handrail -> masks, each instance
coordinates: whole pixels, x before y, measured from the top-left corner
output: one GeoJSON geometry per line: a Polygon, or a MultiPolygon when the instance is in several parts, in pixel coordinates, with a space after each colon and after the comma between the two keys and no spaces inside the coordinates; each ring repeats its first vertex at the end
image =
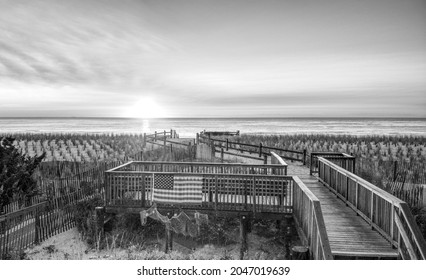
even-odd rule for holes
{"type": "MultiPolygon", "coordinates": [[[[225,145],[227,151],[230,148],[229,145],[238,145],[239,147],[244,146],[249,147],[256,148],[256,153],[259,153],[259,157],[262,157],[264,155],[270,155],[271,150],[272,151],[276,151],[290,153],[303,156],[301,157],[303,158],[291,157],[285,157],[291,160],[300,161],[304,164],[306,163],[306,150],[300,151],[285,149],[280,148],[276,147],[264,146],[261,142],[257,145],[246,143],[234,142],[227,140],[229,139],[224,140],[216,138],[208,137],[202,134],[197,134],[199,140],[208,141],[218,142],[227,144],[225,145]],[[265,150],[269,150],[270,152],[265,151],[265,150]]],[[[235,149],[241,151],[245,151],[250,152],[250,150],[240,149],[242,148],[234,148],[236,147],[230,149],[235,149]]]]}
{"type": "Polygon", "coordinates": [[[284,166],[288,166],[288,164],[277,154],[273,152],[271,152],[271,163],[272,165],[276,164],[284,166]]]}
{"type": "Polygon", "coordinates": [[[212,174],[213,173],[223,173],[230,174],[228,173],[247,174],[264,174],[287,175],[287,166],[279,164],[262,164],[264,165],[256,164],[232,163],[222,164],[224,163],[212,163],[190,162],[172,162],[150,161],[133,161],[128,163],[106,171],[107,172],[119,172],[123,171],[130,172],[154,171],[161,172],[191,172],[212,174]]]}
{"type": "Polygon", "coordinates": [[[293,193],[294,191],[293,206],[293,213],[299,228],[301,228],[306,239],[305,242],[309,244],[311,256],[315,259],[320,259],[329,260],[333,259],[330,245],[321,208],[320,201],[298,177],[294,176],[293,178],[294,182],[293,193]]]}
{"type": "Polygon", "coordinates": [[[114,169],[118,168],[123,167],[128,164],[143,164],[141,165],[150,164],[155,164],[176,165],[185,165],[212,166],[226,166],[247,167],[261,167],[263,168],[272,166],[273,167],[281,167],[284,165],[280,164],[270,164],[266,165],[262,164],[238,163],[229,163],[223,164],[225,163],[211,162],[180,162],[158,161],[132,161],[130,162],[122,165],[115,168],[114,169]]]}
{"type": "Polygon", "coordinates": [[[128,162],[123,164],[115,167],[111,169],[104,171],[106,172],[113,171],[117,171],[117,170],[129,165],[130,165],[135,161],[130,161],[128,162]]]}
{"type": "Polygon", "coordinates": [[[273,165],[277,164],[283,166],[285,173],[283,174],[287,174],[288,166],[288,164],[277,154],[271,151],[271,165],[273,165]]]}
{"type": "Polygon", "coordinates": [[[310,155],[310,175],[313,175],[314,173],[318,173],[318,157],[321,157],[326,158],[334,163],[340,163],[340,165],[339,166],[344,168],[354,173],[355,171],[355,162],[356,158],[352,156],[345,153],[327,152],[311,152],[310,155]]]}
{"type": "Polygon", "coordinates": [[[324,158],[319,157],[319,180],[334,192],[349,206],[368,222],[374,228],[384,236],[391,244],[397,248],[402,258],[413,258],[413,251],[416,259],[426,259],[426,243],[421,234],[409,209],[408,205],[403,201],[354,174],[344,169],[324,158]],[[413,248],[412,251],[403,249],[405,248],[413,248]]]}

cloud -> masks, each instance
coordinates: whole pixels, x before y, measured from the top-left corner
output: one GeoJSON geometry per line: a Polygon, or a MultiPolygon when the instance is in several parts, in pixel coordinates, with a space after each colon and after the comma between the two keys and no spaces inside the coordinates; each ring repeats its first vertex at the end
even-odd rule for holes
{"type": "Polygon", "coordinates": [[[184,1],[42,0],[11,1],[0,0],[0,116],[23,114],[44,114],[120,116],[140,100],[147,97],[153,98],[174,116],[211,116],[215,114],[234,116],[245,114],[281,114],[283,109],[294,113],[329,112],[334,109],[341,113],[380,109],[383,114],[392,114],[399,105],[400,110],[418,116],[425,116],[420,105],[425,105],[426,76],[426,40],[419,27],[424,21],[420,16],[421,5],[413,1],[408,5],[401,5],[393,1],[372,1],[368,9],[356,4],[349,5],[360,13],[354,14],[349,13],[348,2],[342,1],[337,5],[321,6],[312,3],[306,6],[285,1],[194,1],[184,1]],[[392,11],[405,19],[397,22],[386,14],[392,11]]]}

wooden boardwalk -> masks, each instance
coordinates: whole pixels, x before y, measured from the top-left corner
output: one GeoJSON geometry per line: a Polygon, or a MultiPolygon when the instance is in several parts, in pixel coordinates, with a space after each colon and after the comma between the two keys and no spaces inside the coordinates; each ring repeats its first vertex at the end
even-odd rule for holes
{"type": "Polygon", "coordinates": [[[299,163],[294,162],[289,164],[288,169],[288,174],[298,176],[301,180],[312,192],[320,201],[321,208],[332,253],[335,259],[344,258],[374,258],[395,259],[399,256],[396,248],[392,248],[391,244],[378,232],[372,229],[371,225],[368,223],[325,186],[321,184],[315,176],[309,175],[309,168],[299,163]]]}
{"type": "Polygon", "coordinates": [[[148,196],[141,195],[131,199],[125,195],[129,192],[148,193],[153,189],[154,176],[161,174],[170,176],[185,173],[189,176],[203,176],[202,201],[198,207],[180,207],[206,212],[257,217],[261,214],[267,218],[280,219],[280,215],[291,213],[297,223],[299,233],[305,245],[309,246],[312,259],[426,259],[426,244],[421,236],[409,209],[405,203],[352,173],[348,162],[353,164],[353,158],[343,154],[324,155],[338,164],[327,160],[320,154],[317,159],[311,167],[302,164],[301,159],[287,158],[286,163],[275,152],[263,153],[263,157],[248,152],[230,148],[225,152],[222,146],[213,156],[228,160],[227,155],[240,162],[238,168],[229,163],[132,162],[106,172],[107,192],[106,212],[137,211],[151,206],[153,200],[148,196]],[[310,172],[319,174],[313,177],[310,172]]]}
{"type": "Polygon", "coordinates": [[[321,207],[329,240],[332,253],[337,260],[339,257],[370,258],[397,258],[398,254],[397,249],[392,248],[390,243],[376,231],[372,229],[368,223],[358,215],[340,199],[326,187],[319,183],[316,177],[308,175],[298,175],[302,181],[314,194],[321,201],[321,207]]]}

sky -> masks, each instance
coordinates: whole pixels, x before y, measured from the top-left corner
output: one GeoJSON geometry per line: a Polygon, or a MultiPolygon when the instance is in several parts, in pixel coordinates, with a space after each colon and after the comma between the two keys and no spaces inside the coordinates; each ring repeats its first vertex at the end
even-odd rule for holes
{"type": "Polygon", "coordinates": [[[283,117],[426,117],[426,0],[297,0],[138,0],[0,0],[0,117],[283,117]]]}

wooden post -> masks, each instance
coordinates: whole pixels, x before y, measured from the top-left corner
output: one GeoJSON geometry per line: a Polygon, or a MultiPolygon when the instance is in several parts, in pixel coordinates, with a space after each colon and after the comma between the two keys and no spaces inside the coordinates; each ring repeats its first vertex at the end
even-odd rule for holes
{"type": "Polygon", "coordinates": [[[262,143],[259,143],[259,157],[262,157],[262,143]]]}
{"type": "Polygon", "coordinates": [[[104,207],[96,207],[95,210],[95,216],[96,226],[95,230],[96,234],[96,238],[99,238],[99,240],[102,240],[104,235],[104,217],[105,211],[104,207]]]}
{"type": "Polygon", "coordinates": [[[371,228],[374,229],[373,225],[374,221],[373,219],[374,217],[374,195],[373,191],[371,191],[371,195],[370,204],[371,202],[370,208],[371,206],[370,212],[371,228]]]}
{"type": "Polygon", "coordinates": [[[267,158],[267,154],[264,154],[264,164],[266,165],[268,163],[267,158]]]}
{"type": "Polygon", "coordinates": [[[157,131],[155,131],[154,136],[154,141],[157,141],[157,131]]]}
{"type": "MultiPolygon", "coordinates": [[[[167,253],[172,250],[173,246],[173,231],[172,231],[170,223],[166,223],[168,224],[165,224],[165,253],[167,253]]],[[[173,215],[174,214],[169,212],[166,216],[170,219],[173,215]]]]}
{"type": "Polygon", "coordinates": [[[141,206],[144,207],[145,207],[146,193],[145,180],[145,176],[147,175],[142,175],[141,178],[142,182],[141,183],[141,206]]]}
{"type": "Polygon", "coordinates": [[[166,146],[166,141],[167,143],[166,138],[166,132],[164,129],[164,138],[163,145],[166,146]]]}
{"type": "Polygon", "coordinates": [[[304,149],[303,152],[303,165],[306,165],[306,149],[304,149]]]}
{"type": "Polygon", "coordinates": [[[224,150],[222,146],[221,148],[221,161],[223,164],[224,160],[224,150]]]}
{"type": "Polygon", "coordinates": [[[169,252],[169,248],[171,236],[171,233],[168,225],[166,223],[165,225],[165,247],[164,252],[167,254],[169,252]]]}
{"type": "Polygon", "coordinates": [[[229,147],[229,142],[227,137],[226,142],[226,151],[228,151],[229,147]]]}
{"type": "Polygon", "coordinates": [[[215,210],[216,211],[217,211],[218,197],[218,177],[219,176],[215,175],[215,208],[214,206],[215,210]]]}
{"type": "Polygon", "coordinates": [[[308,247],[302,246],[295,246],[293,247],[292,248],[293,256],[293,260],[308,260],[309,258],[309,251],[308,247]]]}
{"type": "Polygon", "coordinates": [[[200,144],[199,137],[200,137],[199,134],[200,133],[196,133],[196,144],[200,144]]]}
{"type": "Polygon", "coordinates": [[[147,147],[146,146],[146,133],[144,133],[143,140],[143,148],[147,147]]]}
{"type": "Polygon", "coordinates": [[[241,261],[244,257],[245,252],[246,253],[248,249],[247,238],[247,233],[249,221],[248,217],[244,216],[242,216],[240,220],[240,239],[241,243],[240,252],[240,259],[241,261]]]}
{"type": "Polygon", "coordinates": [[[173,129],[171,129],[170,132],[170,138],[174,138],[173,131],[173,129]]]}
{"type": "Polygon", "coordinates": [[[215,147],[213,141],[210,141],[211,149],[211,159],[214,159],[215,157],[215,147]]]}
{"type": "Polygon", "coordinates": [[[394,161],[394,165],[393,176],[393,180],[395,183],[397,176],[397,170],[398,162],[396,161],[394,161]]]}

